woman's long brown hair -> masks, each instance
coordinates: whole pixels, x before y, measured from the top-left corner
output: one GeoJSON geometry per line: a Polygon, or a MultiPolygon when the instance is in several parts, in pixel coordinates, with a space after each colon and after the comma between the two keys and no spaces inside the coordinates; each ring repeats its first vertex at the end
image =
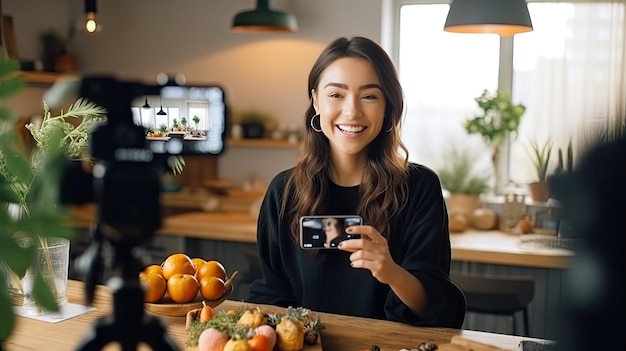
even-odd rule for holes
{"type": "Polygon", "coordinates": [[[404,108],[403,94],[394,65],[384,50],[372,40],[362,37],[338,38],[327,46],[312,67],[308,82],[308,92],[310,103],[305,116],[305,130],[302,145],[299,150],[295,169],[287,181],[282,200],[281,217],[291,218],[290,225],[295,242],[299,242],[299,216],[319,214],[330,187],[330,148],[328,139],[323,133],[314,131],[309,124],[315,113],[312,97],[312,91],[317,89],[322,73],[331,63],[340,58],[349,57],[361,58],[370,62],[380,80],[386,104],[383,128],[379,134],[367,147],[367,165],[359,188],[360,200],[357,213],[363,217],[364,223],[371,225],[387,238],[389,236],[388,223],[405,203],[408,195],[407,179],[408,152],[400,138],[400,130],[404,108]],[[391,127],[391,131],[385,131],[391,127]]]}

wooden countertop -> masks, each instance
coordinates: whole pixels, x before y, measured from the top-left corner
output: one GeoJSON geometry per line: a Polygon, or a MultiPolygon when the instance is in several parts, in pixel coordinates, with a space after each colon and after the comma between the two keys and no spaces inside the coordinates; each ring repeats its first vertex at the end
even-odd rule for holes
{"type": "MultiPolygon", "coordinates": [[[[520,340],[529,338],[481,332],[441,328],[432,328],[416,327],[399,323],[338,315],[324,313],[320,313],[321,320],[327,327],[321,332],[322,346],[324,350],[365,350],[376,344],[384,351],[396,351],[402,348],[416,348],[421,342],[448,343],[454,335],[496,346],[506,350],[515,351],[520,340]]],[[[16,329],[5,345],[5,349],[9,351],[41,350],[52,351],[65,351],[74,349],[90,330],[96,320],[111,313],[112,300],[108,287],[100,285],[96,291],[94,303],[96,310],[55,324],[47,323],[24,317],[17,317],[16,329]]],[[[184,329],[185,317],[163,317],[167,325],[167,332],[183,351],[186,335],[184,329]]],[[[70,302],[82,304],[83,294],[83,283],[71,280],[68,285],[68,297],[70,302]]],[[[228,300],[215,309],[235,309],[243,303],[228,300]]],[[[284,310],[273,306],[260,306],[263,311],[284,310]]],[[[114,348],[109,346],[106,350],[119,350],[119,344],[114,348]]],[[[148,349],[144,346],[141,350],[148,349]]]]}
{"type": "MultiPolygon", "coordinates": [[[[520,245],[520,234],[510,234],[498,231],[484,231],[470,230],[465,232],[451,234],[452,259],[456,261],[465,261],[481,263],[552,269],[561,269],[568,268],[574,252],[564,249],[538,248],[530,248],[520,245]]],[[[194,211],[165,217],[162,228],[158,230],[158,234],[202,239],[252,243],[256,243],[256,219],[246,212],[206,211],[194,211]]],[[[94,208],[90,206],[73,209],[75,221],[74,226],[80,228],[88,228],[89,224],[94,217],[94,208]]]]}

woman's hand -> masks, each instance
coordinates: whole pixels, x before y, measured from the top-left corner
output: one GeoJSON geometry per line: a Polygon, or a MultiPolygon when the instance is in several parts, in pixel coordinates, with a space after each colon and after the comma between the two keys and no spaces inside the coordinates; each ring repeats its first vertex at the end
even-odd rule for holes
{"type": "Polygon", "coordinates": [[[390,254],[387,240],[374,228],[368,225],[362,225],[360,226],[351,226],[346,229],[347,234],[361,234],[361,239],[351,239],[342,241],[338,246],[338,248],[345,251],[352,252],[350,256],[351,266],[355,268],[368,269],[375,278],[382,283],[389,285],[399,299],[413,311],[416,315],[421,316],[424,314],[428,301],[425,289],[421,282],[413,275],[394,262],[390,254]]]}
{"type": "Polygon", "coordinates": [[[342,241],[338,246],[338,248],[345,251],[352,252],[350,256],[351,266],[355,268],[359,268],[368,269],[375,278],[382,283],[391,284],[393,279],[397,279],[399,271],[404,271],[401,267],[394,262],[390,254],[387,240],[374,227],[367,225],[362,225],[358,226],[351,226],[346,229],[347,234],[361,234],[361,239],[351,239],[342,241]]]}

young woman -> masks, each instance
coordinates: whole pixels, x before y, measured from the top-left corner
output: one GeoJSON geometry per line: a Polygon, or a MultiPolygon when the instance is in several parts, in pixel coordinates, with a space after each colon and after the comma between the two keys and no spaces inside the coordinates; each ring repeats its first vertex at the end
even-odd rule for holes
{"type": "Polygon", "coordinates": [[[249,301],[284,306],[301,306],[318,311],[399,321],[416,325],[461,327],[465,312],[464,294],[449,280],[451,254],[447,213],[439,180],[436,174],[426,167],[408,162],[408,154],[399,137],[404,105],[402,91],[393,63],[381,47],[365,37],[338,38],[327,46],[315,63],[309,75],[308,90],[310,102],[305,118],[306,129],[296,166],[280,173],[270,183],[260,210],[257,237],[258,253],[263,277],[250,285],[249,301]],[[299,243],[299,217],[307,215],[349,215],[360,214],[365,225],[349,227],[346,231],[351,234],[360,234],[361,238],[342,241],[337,250],[301,250],[299,243]]]}

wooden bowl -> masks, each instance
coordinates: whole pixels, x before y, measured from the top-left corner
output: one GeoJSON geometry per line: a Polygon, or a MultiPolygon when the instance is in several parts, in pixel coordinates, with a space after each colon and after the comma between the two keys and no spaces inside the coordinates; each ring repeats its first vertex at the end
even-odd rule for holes
{"type": "Polygon", "coordinates": [[[220,298],[213,300],[204,300],[202,296],[199,292],[195,299],[187,303],[174,303],[167,294],[159,303],[144,303],[145,310],[153,314],[164,316],[172,316],[177,317],[186,316],[189,311],[202,307],[202,301],[205,301],[205,304],[213,308],[219,305],[229,297],[233,289],[233,282],[239,271],[234,271],[231,275],[225,282],[225,292],[220,298]]]}

